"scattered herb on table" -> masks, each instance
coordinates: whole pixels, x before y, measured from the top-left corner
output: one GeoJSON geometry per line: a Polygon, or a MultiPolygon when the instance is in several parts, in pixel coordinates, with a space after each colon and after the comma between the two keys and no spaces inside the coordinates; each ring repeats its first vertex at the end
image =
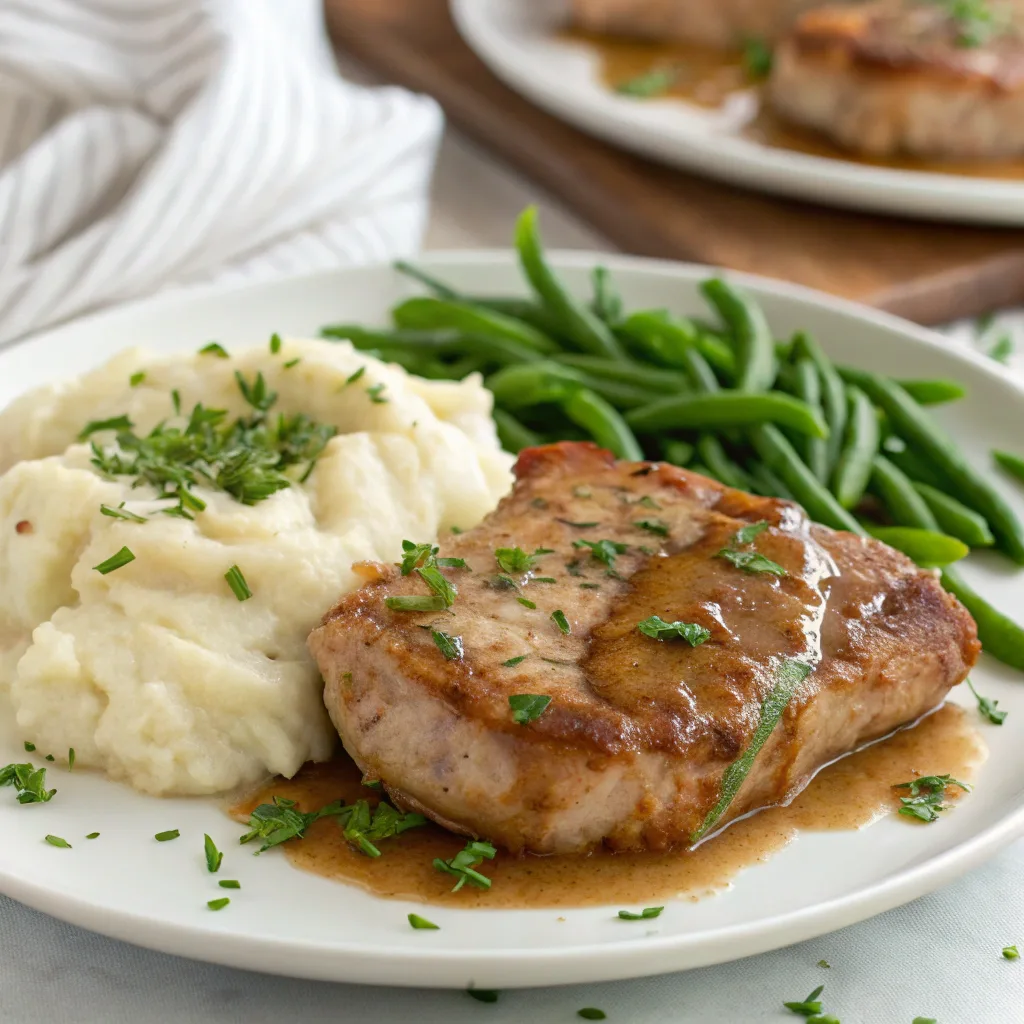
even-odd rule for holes
{"type": "Polygon", "coordinates": [[[924,776],[906,783],[895,784],[892,789],[909,789],[909,796],[900,797],[901,806],[898,810],[900,814],[927,823],[931,823],[938,819],[940,811],[947,809],[945,798],[946,791],[953,787],[958,787],[968,793],[973,788],[968,784],[955,779],[948,775],[938,776],[924,776]]]}
{"type": "Polygon", "coordinates": [[[154,838],[158,842],[165,842],[180,838],[180,831],[177,829],[172,829],[155,834],[154,838]]]}
{"type": "Polygon", "coordinates": [[[517,724],[525,725],[539,718],[551,703],[551,697],[544,695],[521,694],[509,696],[508,702],[513,713],[512,717],[517,724]]]}
{"type": "Polygon", "coordinates": [[[493,860],[497,852],[494,846],[484,841],[473,840],[468,842],[464,848],[452,858],[446,861],[439,858],[434,859],[433,865],[436,870],[446,873],[456,878],[457,882],[451,891],[457,893],[467,882],[477,887],[487,889],[491,888],[491,879],[475,870],[484,860],[493,860]]]}
{"type": "Polygon", "coordinates": [[[59,848],[71,849],[73,847],[66,840],[58,836],[47,834],[44,838],[49,845],[59,848]]]}
{"type": "Polygon", "coordinates": [[[500,993],[494,990],[471,989],[466,990],[466,994],[477,1001],[488,1004],[496,1003],[499,999],[500,993]]]}
{"type": "Polygon", "coordinates": [[[207,906],[212,911],[220,911],[229,905],[231,901],[229,897],[222,897],[208,901],[207,906]]]}
{"type": "Polygon", "coordinates": [[[85,837],[88,841],[99,837],[101,833],[97,832],[93,832],[86,835],[85,837]]]}
{"type": "Polygon", "coordinates": [[[783,1005],[793,1013],[807,1017],[812,1017],[822,1013],[822,1004],[819,998],[824,990],[824,985],[820,985],[813,990],[806,998],[805,1000],[784,1002],[783,1005]]]}
{"type": "Polygon", "coordinates": [[[1010,945],[1002,949],[1002,956],[1008,960],[1016,960],[1020,958],[1020,954],[1016,945],[1010,945]]]}
{"type": "Polygon", "coordinates": [[[607,1016],[605,1012],[597,1008],[587,1007],[577,1011],[577,1016],[583,1019],[590,1020],[606,1020],[607,1016]]]}
{"type": "Polygon", "coordinates": [[[207,867],[210,873],[216,873],[219,869],[223,860],[223,853],[219,851],[216,845],[212,839],[208,834],[204,834],[204,850],[207,867]]]}
{"type": "Polygon", "coordinates": [[[226,889],[242,889],[239,880],[223,879],[218,882],[219,887],[226,889]]]}
{"type": "Polygon", "coordinates": [[[647,636],[660,641],[664,641],[672,639],[684,639],[694,648],[710,639],[711,633],[707,628],[695,623],[676,621],[670,623],[662,620],[659,616],[655,615],[638,623],[637,627],[640,632],[647,636]]]}
{"type": "Polygon", "coordinates": [[[817,962],[817,966],[820,968],[828,969],[832,968],[829,962],[823,959],[822,959],[817,962]]]}
{"type": "Polygon", "coordinates": [[[28,763],[9,764],[0,769],[0,787],[11,786],[15,788],[17,801],[21,804],[28,804],[49,802],[56,793],[57,789],[45,789],[46,767],[38,768],[28,763]]]}

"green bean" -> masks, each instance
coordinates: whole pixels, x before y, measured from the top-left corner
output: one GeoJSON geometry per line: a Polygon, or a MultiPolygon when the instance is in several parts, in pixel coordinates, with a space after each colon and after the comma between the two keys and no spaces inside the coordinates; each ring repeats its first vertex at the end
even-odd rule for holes
{"type": "Polygon", "coordinates": [[[425,330],[454,329],[469,335],[508,340],[536,353],[551,354],[560,348],[556,342],[522,321],[486,309],[431,297],[419,297],[406,300],[392,310],[392,318],[399,329],[425,330]]]}
{"type": "Polygon", "coordinates": [[[661,448],[664,460],[676,466],[684,467],[688,465],[694,457],[695,449],[693,445],[686,441],[675,439],[669,439],[661,442],[661,448]]]}
{"type": "Polygon", "coordinates": [[[664,429],[712,428],[773,423],[782,424],[800,432],[822,437],[827,436],[828,429],[821,417],[801,401],[783,393],[753,394],[734,391],[722,391],[718,393],[674,396],[665,398],[633,410],[627,414],[627,421],[636,430],[646,433],[664,429]]]}
{"type": "Polygon", "coordinates": [[[822,403],[826,421],[831,429],[827,444],[829,478],[838,461],[844,441],[848,407],[845,386],[835,367],[814,338],[802,331],[794,337],[793,352],[796,359],[809,358],[814,364],[821,379],[822,403]]]}
{"type": "Polygon", "coordinates": [[[632,432],[620,414],[600,396],[586,389],[578,389],[571,392],[561,404],[564,412],[570,419],[589,433],[597,444],[609,450],[619,458],[639,462],[645,455],[632,432]]]}
{"type": "Polygon", "coordinates": [[[696,351],[726,379],[731,379],[735,374],[735,358],[729,346],[720,336],[701,330],[691,321],[685,318],[671,316],[666,310],[648,310],[632,314],[617,327],[628,346],[646,359],[672,369],[686,369],[686,353],[696,351]]]}
{"type": "Polygon", "coordinates": [[[901,451],[886,450],[886,456],[909,477],[915,482],[919,482],[940,490],[947,485],[938,473],[916,453],[908,448],[901,451]]]}
{"type": "Polygon", "coordinates": [[[994,544],[994,538],[986,520],[980,515],[950,496],[937,489],[926,484],[914,482],[913,486],[928,506],[943,532],[962,541],[970,547],[987,547],[994,544]]]}
{"type": "Polygon", "coordinates": [[[864,390],[872,400],[886,412],[896,433],[936,468],[952,487],[958,498],[986,518],[997,540],[998,546],[1019,564],[1024,565],[1024,529],[1010,505],[972,465],[952,440],[944,434],[927,412],[893,381],[879,375],[853,370],[843,370],[846,379],[864,390]]]}
{"type": "Polygon", "coordinates": [[[906,555],[919,565],[925,567],[945,566],[962,559],[969,553],[969,548],[962,542],[946,534],[919,528],[900,526],[880,526],[868,525],[867,529],[872,536],[906,555]]]}
{"type": "Polygon", "coordinates": [[[594,298],[592,304],[593,311],[598,318],[610,325],[614,325],[622,319],[623,311],[623,301],[612,280],[610,272],[606,267],[599,265],[593,268],[591,276],[594,292],[594,298]]]}
{"type": "Polygon", "coordinates": [[[998,465],[1005,471],[1018,480],[1024,482],[1024,458],[1004,451],[994,450],[992,454],[998,465]]]}
{"type": "Polygon", "coordinates": [[[684,374],[660,368],[654,368],[629,360],[617,361],[598,356],[574,353],[560,353],[553,358],[559,363],[584,372],[593,377],[609,379],[656,391],[674,394],[689,390],[689,380],[684,374]]]}
{"type": "Polygon", "coordinates": [[[647,390],[629,384],[598,378],[553,361],[536,361],[507,366],[486,379],[486,385],[495,395],[497,403],[511,410],[552,401],[558,401],[574,388],[586,387],[602,396],[606,400],[621,408],[636,408],[649,404],[650,395],[647,390]]]}
{"type": "Polygon", "coordinates": [[[747,491],[751,490],[752,482],[750,478],[743,468],[734,462],[727,454],[717,438],[704,433],[698,440],[697,451],[701,459],[714,474],[715,478],[727,485],[734,488],[747,491]]]}
{"type": "Polygon", "coordinates": [[[620,344],[611,329],[586,306],[575,299],[565,288],[546,260],[537,227],[537,209],[531,206],[520,215],[516,227],[515,242],[522,268],[532,287],[544,304],[557,316],[563,333],[579,348],[594,354],[617,358],[623,355],[620,344]]]}
{"type": "Polygon", "coordinates": [[[956,381],[941,379],[933,380],[900,380],[895,382],[916,401],[922,405],[935,405],[947,403],[959,400],[965,397],[967,393],[966,389],[956,381]]]}
{"type": "Polygon", "coordinates": [[[441,298],[456,301],[463,301],[463,296],[448,285],[407,261],[400,260],[393,263],[394,269],[424,285],[436,295],[441,298]]]}
{"type": "Polygon", "coordinates": [[[880,442],[880,432],[878,418],[874,405],[864,392],[854,386],[848,389],[849,411],[845,443],[836,466],[833,481],[833,492],[842,506],[847,509],[853,509],[862,498],[871,476],[873,460],[879,452],[880,442]]]}
{"type": "Polygon", "coordinates": [[[774,382],[777,370],[773,335],[762,310],[752,297],[722,279],[711,279],[701,284],[701,291],[729,328],[736,345],[737,374],[736,385],[740,391],[759,392],[770,390],[774,382]]]}
{"type": "Polygon", "coordinates": [[[516,454],[525,448],[534,447],[541,443],[540,435],[526,427],[505,410],[496,408],[493,413],[499,439],[504,450],[516,454]]]}
{"type": "Polygon", "coordinates": [[[712,394],[721,390],[717,377],[703,354],[695,349],[690,349],[684,353],[681,361],[684,369],[688,376],[693,389],[699,393],[712,394]]]}
{"type": "Polygon", "coordinates": [[[953,570],[948,569],[942,572],[942,583],[947,590],[958,598],[977,623],[979,638],[985,651],[1008,666],[1024,671],[1024,629],[998,610],[978,594],[953,570]]]}
{"type": "Polygon", "coordinates": [[[712,470],[706,464],[699,462],[694,462],[687,467],[689,471],[696,474],[707,478],[716,482],[721,483],[717,478],[712,470]]]}
{"type": "Polygon", "coordinates": [[[941,532],[938,522],[923,498],[914,487],[910,479],[885,456],[879,455],[873,461],[870,485],[872,490],[882,501],[896,525],[905,526],[941,532]]]}
{"type": "Polygon", "coordinates": [[[777,475],[793,495],[793,499],[802,505],[811,519],[824,525],[858,534],[864,533],[860,523],[837,503],[834,497],[817,479],[811,471],[802,461],[782,432],[769,423],[754,428],[750,435],[755,450],[768,469],[777,475]]]}
{"type": "MultiPolygon", "coordinates": [[[[792,386],[794,394],[814,410],[822,413],[821,379],[814,363],[809,357],[801,357],[792,364],[792,386]]],[[[828,439],[799,435],[791,439],[800,454],[817,479],[824,484],[828,483],[829,471],[828,439]]]]}
{"type": "Polygon", "coordinates": [[[752,481],[752,491],[763,496],[772,497],[793,501],[793,494],[777,475],[763,463],[759,461],[753,461],[748,464],[747,469],[752,481]]]}

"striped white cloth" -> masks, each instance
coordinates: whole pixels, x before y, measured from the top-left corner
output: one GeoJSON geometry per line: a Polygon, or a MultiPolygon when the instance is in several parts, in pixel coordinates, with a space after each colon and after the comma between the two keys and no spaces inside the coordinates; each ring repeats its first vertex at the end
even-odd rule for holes
{"type": "Polygon", "coordinates": [[[322,30],[319,0],[0,0],[0,343],[92,310],[171,286],[211,280],[256,279],[388,257],[417,247],[425,221],[427,187],[440,134],[441,116],[434,101],[395,89],[367,89],[347,84],[336,75],[322,30]]]}

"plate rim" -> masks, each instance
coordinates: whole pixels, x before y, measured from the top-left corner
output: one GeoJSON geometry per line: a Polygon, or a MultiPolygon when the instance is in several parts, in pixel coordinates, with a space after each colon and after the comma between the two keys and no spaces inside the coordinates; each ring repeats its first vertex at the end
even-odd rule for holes
{"type": "Polygon", "coordinates": [[[936,221],[1012,226],[1024,225],[1024,182],[1002,179],[870,165],[783,149],[716,132],[689,131],[684,126],[673,134],[630,117],[630,101],[603,92],[593,96],[578,87],[535,76],[502,50],[488,14],[497,7],[511,10],[511,0],[450,0],[451,14],[462,39],[499,79],[519,94],[560,119],[604,140],[662,163],[758,191],[828,205],[936,221]]]}
{"type": "MultiPolygon", "coordinates": [[[[742,940],[743,958],[804,941],[884,912],[936,889],[987,860],[1024,833],[1024,802],[1009,813],[943,851],[851,893],[759,921],[689,933],[552,949],[396,949],[385,956],[352,944],[280,940],[238,932],[222,933],[196,922],[194,926],[97,905],[78,895],[65,893],[0,868],[0,892],[59,919],[114,938],[159,951],[228,966],[290,976],[405,986],[452,988],[452,983],[420,974],[403,978],[401,971],[438,963],[483,971],[500,966],[502,988],[536,986],[534,971],[538,965],[557,963],[562,975],[549,984],[570,984],[591,981],[597,968],[604,980],[644,977],[735,960],[735,944],[742,940]],[[347,968],[339,975],[336,962],[343,956],[347,968]],[[275,961],[285,949],[284,963],[275,961]],[[685,967],[673,962],[686,957],[685,967]]],[[[730,278],[758,292],[809,305],[901,334],[902,339],[962,360],[1024,400],[1024,380],[1004,374],[979,352],[951,347],[937,333],[893,315],[803,286],[751,274],[722,270],[730,278]]],[[[227,297],[266,287],[268,282],[243,282],[176,289],[100,311],[16,341],[0,350],[0,367],[13,354],[54,343],[81,330],[159,312],[186,303],[227,297]]],[[[718,268],[669,260],[594,252],[550,250],[549,259],[556,269],[584,269],[599,261],[611,269],[690,281],[718,272],[718,268]]],[[[458,265],[516,266],[512,249],[436,250],[417,257],[420,264],[458,274],[458,265]]],[[[396,272],[388,261],[277,278],[272,284],[287,290],[313,280],[396,272]]]]}

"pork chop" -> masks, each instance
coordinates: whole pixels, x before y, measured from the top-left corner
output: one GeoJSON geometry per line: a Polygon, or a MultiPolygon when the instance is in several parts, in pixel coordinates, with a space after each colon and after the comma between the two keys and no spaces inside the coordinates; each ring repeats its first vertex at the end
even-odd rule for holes
{"type": "Polygon", "coordinates": [[[800,12],[818,4],[822,0],[572,0],[573,23],[585,31],[661,41],[676,41],[724,49],[740,47],[746,39],[774,40],[787,30],[800,12]]]}
{"type": "Polygon", "coordinates": [[[878,157],[902,154],[931,158],[996,158],[1024,154],[1024,4],[1019,0],[990,0],[991,21],[973,22],[951,12],[951,6],[928,0],[881,0],[875,3],[828,6],[805,14],[777,49],[768,93],[771,107],[785,119],[823,132],[845,148],[878,157]]]}
{"type": "Polygon", "coordinates": [[[424,812],[447,827],[521,851],[564,853],[604,845],[615,850],[661,849],[686,843],[751,811],[790,800],[824,764],[929,712],[966,676],[979,651],[974,621],[931,575],[880,542],[810,524],[797,505],[742,493],[671,465],[621,462],[589,443],[564,443],[522,452],[514,489],[478,528],[443,541],[441,557],[464,559],[468,567],[440,569],[459,590],[450,609],[421,612],[391,610],[385,600],[432,594],[419,574],[380,564],[366,568],[376,579],[343,600],[311,635],[309,644],[326,682],[325,701],[349,754],[401,804],[424,812]],[[725,772],[752,743],[766,701],[794,665],[806,674],[734,799],[717,819],[725,772]],[[655,639],[637,628],[651,617],[703,627],[708,639],[694,647],[684,638],[655,639]],[[508,698],[519,695],[548,695],[551,704],[534,720],[517,724],[508,698]],[[530,565],[503,551],[504,570],[495,559],[497,548],[530,552],[530,565]],[[741,527],[764,522],[757,537],[736,536],[741,527]],[[753,571],[765,558],[782,570],[753,571]]]}

